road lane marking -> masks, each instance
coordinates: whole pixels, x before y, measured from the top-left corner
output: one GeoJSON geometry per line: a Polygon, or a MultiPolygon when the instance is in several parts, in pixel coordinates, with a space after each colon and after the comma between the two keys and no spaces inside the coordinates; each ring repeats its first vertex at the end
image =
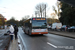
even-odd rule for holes
{"type": "Polygon", "coordinates": [[[47,43],[47,44],[55,48],[58,48],[63,49],[61,48],[68,49],[74,49],[74,46],[56,46],[48,42],[47,43]]]}
{"type": "Polygon", "coordinates": [[[47,43],[47,44],[55,48],[56,48],[58,47],[48,42],[47,43]]]}

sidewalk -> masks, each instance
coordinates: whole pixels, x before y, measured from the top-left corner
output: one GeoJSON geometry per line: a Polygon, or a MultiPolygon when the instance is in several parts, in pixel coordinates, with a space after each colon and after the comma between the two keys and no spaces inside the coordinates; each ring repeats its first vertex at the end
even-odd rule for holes
{"type": "Polygon", "coordinates": [[[75,40],[75,32],[70,32],[58,31],[54,31],[50,30],[48,31],[50,34],[54,34],[67,37],[72,38],[74,38],[75,40]]]}
{"type": "Polygon", "coordinates": [[[13,38],[13,42],[10,42],[9,49],[7,50],[18,50],[18,41],[14,39],[13,38]]]}
{"type": "MultiPolygon", "coordinates": [[[[11,41],[9,45],[8,43],[9,47],[8,50],[18,50],[18,40],[14,40],[16,39],[14,38],[12,43],[11,41]]],[[[5,35],[4,34],[5,33],[9,30],[8,29],[4,30],[6,29],[0,29],[0,35],[5,35]]],[[[7,36],[3,36],[5,37],[7,36]]],[[[7,39],[6,41],[8,41],[7,39]]],[[[2,36],[0,36],[0,37],[1,37],[2,36]]],[[[1,40],[1,39],[0,38],[0,40],[1,40]]],[[[0,42],[0,44],[1,44],[1,43],[0,42]]]]}

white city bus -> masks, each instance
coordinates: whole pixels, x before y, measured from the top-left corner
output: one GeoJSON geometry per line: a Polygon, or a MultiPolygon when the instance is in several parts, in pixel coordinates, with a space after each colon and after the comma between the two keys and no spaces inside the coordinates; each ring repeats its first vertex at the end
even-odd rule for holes
{"type": "Polygon", "coordinates": [[[24,25],[23,29],[25,33],[30,35],[37,34],[48,34],[47,26],[47,22],[46,18],[32,18],[30,19],[29,19],[25,21],[24,20],[24,25]]]}

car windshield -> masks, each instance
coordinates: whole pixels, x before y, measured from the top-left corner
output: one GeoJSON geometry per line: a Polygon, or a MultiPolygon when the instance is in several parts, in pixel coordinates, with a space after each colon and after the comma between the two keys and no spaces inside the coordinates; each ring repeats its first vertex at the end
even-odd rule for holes
{"type": "Polygon", "coordinates": [[[61,26],[64,27],[66,27],[66,25],[61,26]]]}
{"type": "Polygon", "coordinates": [[[75,26],[71,26],[73,27],[69,27],[71,28],[75,28],[75,26]]]}

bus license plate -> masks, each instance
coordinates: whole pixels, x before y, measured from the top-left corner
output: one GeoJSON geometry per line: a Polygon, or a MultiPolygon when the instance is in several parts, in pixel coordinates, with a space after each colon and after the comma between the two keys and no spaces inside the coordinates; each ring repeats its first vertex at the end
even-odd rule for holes
{"type": "Polygon", "coordinates": [[[36,31],[41,31],[41,29],[37,29],[36,31]]]}
{"type": "Polygon", "coordinates": [[[40,32],[39,34],[41,34],[40,32]]]}

